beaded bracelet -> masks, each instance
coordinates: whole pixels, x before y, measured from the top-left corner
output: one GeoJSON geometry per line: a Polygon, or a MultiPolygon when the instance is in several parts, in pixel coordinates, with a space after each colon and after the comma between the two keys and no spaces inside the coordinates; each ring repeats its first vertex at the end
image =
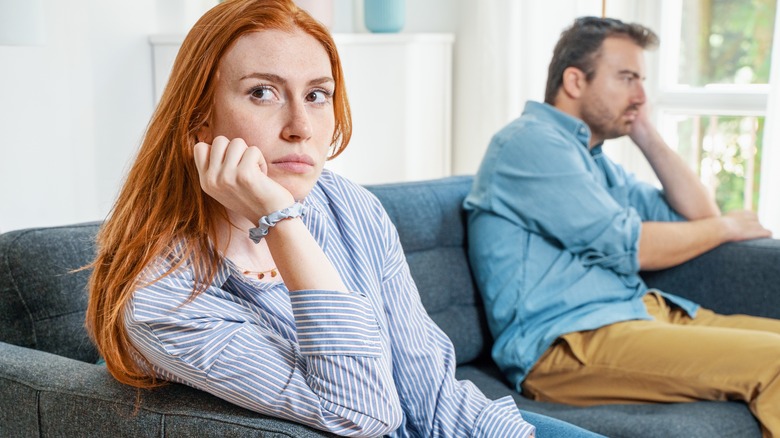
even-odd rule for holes
{"type": "Polygon", "coordinates": [[[266,216],[261,217],[258,223],[258,227],[249,229],[249,238],[255,243],[259,243],[268,233],[270,228],[275,226],[279,222],[285,219],[300,217],[304,215],[309,209],[298,201],[292,205],[283,209],[273,212],[266,216]]]}

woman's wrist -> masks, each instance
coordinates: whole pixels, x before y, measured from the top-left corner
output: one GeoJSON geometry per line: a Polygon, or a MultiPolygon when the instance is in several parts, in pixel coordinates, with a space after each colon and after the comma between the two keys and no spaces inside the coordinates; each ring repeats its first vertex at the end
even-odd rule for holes
{"type": "Polygon", "coordinates": [[[304,216],[308,210],[306,206],[299,202],[294,202],[293,204],[278,210],[272,212],[260,218],[257,223],[257,227],[251,228],[249,230],[249,238],[258,244],[269,232],[271,228],[275,227],[278,223],[286,219],[291,219],[304,216]]]}

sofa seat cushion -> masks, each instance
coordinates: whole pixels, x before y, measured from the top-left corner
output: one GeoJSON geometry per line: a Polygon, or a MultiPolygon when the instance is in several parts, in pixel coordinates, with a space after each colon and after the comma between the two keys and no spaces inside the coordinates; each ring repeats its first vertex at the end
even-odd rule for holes
{"type": "Polygon", "coordinates": [[[476,365],[464,365],[457,369],[457,378],[471,380],[490,398],[494,399],[508,395],[515,399],[520,409],[554,417],[613,438],[661,438],[676,437],[697,438],[762,436],[759,425],[745,404],[740,402],[712,402],[629,404],[602,405],[589,407],[579,407],[554,403],[533,401],[524,397],[509,387],[505,382],[497,366],[490,363],[483,363],[476,365]]]}

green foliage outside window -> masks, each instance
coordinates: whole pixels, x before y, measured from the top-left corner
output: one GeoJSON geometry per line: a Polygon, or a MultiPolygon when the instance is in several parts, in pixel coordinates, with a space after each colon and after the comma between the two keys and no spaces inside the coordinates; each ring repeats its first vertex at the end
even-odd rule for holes
{"type": "Polygon", "coordinates": [[[678,119],[677,128],[680,141],[678,145],[678,152],[689,161],[697,164],[697,171],[714,189],[715,198],[722,211],[728,211],[747,208],[757,210],[760,179],[761,156],[763,136],[764,117],[723,116],[692,116],[678,119]],[[753,185],[749,194],[745,194],[748,177],[753,185]],[[746,203],[745,196],[751,196],[746,203]]]}
{"type": "Polygon", "coordinates": [[[776,0],[683,0],[682,30],[682,39],[679,70],[679,83],[694,86],[703,86],[709,84],[765,84],[769,82],[770,58],[774,27],[776,0]]]}

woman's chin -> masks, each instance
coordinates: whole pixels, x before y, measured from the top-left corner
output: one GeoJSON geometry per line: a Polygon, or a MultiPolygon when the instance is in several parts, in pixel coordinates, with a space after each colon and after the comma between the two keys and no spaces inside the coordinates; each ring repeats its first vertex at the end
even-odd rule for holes
{"type": "Polygon", "coordinates": [[[317,180],[315,179],[309,179],[303,180],[300,178],[296,178],[292,182],[293,178],[286,178],[276,181],[281,185],[288,190],[296,201],[301,201],[309,194],[317,180]]]}

